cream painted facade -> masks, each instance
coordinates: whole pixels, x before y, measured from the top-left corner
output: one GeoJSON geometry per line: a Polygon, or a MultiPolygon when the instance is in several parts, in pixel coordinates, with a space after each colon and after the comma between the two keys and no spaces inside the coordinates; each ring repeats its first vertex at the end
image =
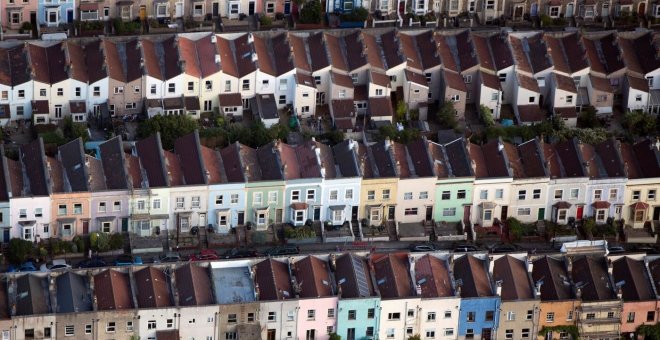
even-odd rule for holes
{"type": "Polygon", "coordinates": [[[398,182],[399,178],[378,178],[374,179],[363,179],[361,184],[360,205],[364,217],[368,219],[370,225],[380,225],[383,220],[394,220],[396,217],[397,203],[398,182]]]}
{"type": "Polygon", "coordinates": [[[623,197],[623,204],[621,218],[625,219],[625,224],[633,226],[633,228],[642,228],[645,222],[660,219],[660,201],[657,196],[660,189],[660,178],[642,178],[638,179],[627,179],[623,197]],[[644,210],[636,209],[632,206],[638,202],[644,203],[648,205],[644,210]]]}
{"type": "Polygon", "coordinates": [[[426,219],[426,216],[431,216],[432,220],[435,194],[435,184],[437,180],[435,177],[424,177],[422,178],[399,179],[396,197],[396,202],[397,206],[395,216],[396,222],[407,223],[419,222],[426,219]],[[426,213],[429,208],[431,213],[426,213]]]}
{"type": "Polygon", "coordinates": [[[531,223],[540,220],[545,220],[549,215],[546,207],[547,203],[548,177],[534,178],[514,179],[511,185],[510,196],[511,207],[508,215],[516,218],[524,223],[531,223]]]}
{"type": "Polygon", "coordinates": [[[502,221],[512,214],[509,208],[511,195],[511,185],[514,180],[510,177],[502,178],[475,179],[473,190],[473,206],[471,219],[473,224],[478,224],[484,227],[492,226],[495,219],[502,221]]]}

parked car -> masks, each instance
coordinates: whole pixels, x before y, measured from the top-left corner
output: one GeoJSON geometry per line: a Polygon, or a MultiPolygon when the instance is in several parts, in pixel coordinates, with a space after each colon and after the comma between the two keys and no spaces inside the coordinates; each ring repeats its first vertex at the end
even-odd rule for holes
{"type": "Polygon", "coordinates": [[[220,258],[215,250],[211,249],[204,249],[198,254],[191,255],[189,260],[192,261],[209,261],[216,260],[220,258]]]}
{"type": "Polygon", "coordinates": [[[494,244],[490,249],[492,253],[496,253],[497,254],[502,253],[506,253],[515,252],[520,250],[522,249],[518,246],[514,244],[494,244]]]}
{"type": "Polygon", "coordinates": [[[139,256],[133,256],[128,254],[124,254],[117,257],[117,258],[114,262],[115,267],[116,266],[122,266],[139,265],[143,264],[142,258],[139,256]]]}
{"type": "Polygon", "coordinates": [[[283,246],[271,248],[265,251],[264,254],[266,256],[273,256],[292,255],[299,254],[300,250],[298,246],[286,245],[287,246],[283,246]]]}
{"type": "Polygon", "coordinates": [[[107,264],[102,258],[98,257],[94,257],[85,260],[78,263],[78,268],[92,268],[105,267],[107,264]]]}
{"type": "Polygon", "coordinates": [[[173,252],[169,252],[157,257],[159,258],[154,261],[154,263],[169,263],[181,261],[181,256],[177,253],[173,252]]]}
{"type": "Polygon", "coordinates": [[[33,272],[38,270],[32,261],[28,261],[18,266],[10,265],[8,269],[8,272],[33,272]]]}
{"type": "Polygon", "coordinates": [[[260,255],[255,249],[251,248],[233,248],[224,252],[221,256],[221,258],[225,259],[244,258],[260,256],[260,255]]]}
{"type": "Polygon", "coordinates": [[[53,271],[70,269],[71,267],[70,265],[66,263],[66,260],[62,259],[56,259],[51,262],[45,263],[40,266],[40,271],[45,272],[53,271]]]}
{"type": "Polygon", "coordinates": [[[425,252],[434,251],[440,249],[435,245],[431,243],[414,244],[414,243],[409,245],[409,248],[411,252],[425,252]]]}
{"type": "Polygon", "coordinates": [[[476,246],[468,244],[462,244],[456,246],[453,251],[456,252],[474,252],[479,250],[476,246]]]}
{"type": "Polygon", "coordinates": [[[621,246],[611,246],[609,247],[608,248],[608,253],[611,254],[621,254],[626,252],[625,248],[624,248],[621,246]]]}

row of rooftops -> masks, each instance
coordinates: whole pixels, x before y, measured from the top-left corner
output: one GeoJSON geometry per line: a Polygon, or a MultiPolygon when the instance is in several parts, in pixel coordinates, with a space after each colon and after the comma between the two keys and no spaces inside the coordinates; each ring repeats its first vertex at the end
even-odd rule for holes
{"type": "Polygon", "coordinates": [[[356,177],[409,179],[435,177],[440,179],[458,177],[492,178],[511,177],[516,179],[531,178],[647,178],[660,177],[660,140],[644,139],[634,144],[622,143],[612,138],[595,145],[581,143],[576,138],[550,144],[536,138],[517,145],[494,139],[482,145],[467,142],[463,137],[449,133],[440,133],[438,144],[421,138],[406,145],[388,140],[367,145],[349,139],[331,147],[312,139],[295,146],[277,140],[256,149],[236,142],[218,151],[201,145],[198,133],[194,132],[176,139],[173,150],[164,150],[158,133],[126,147],[119,136],[100,144],[96,158],[84,153],[82,140],[77,139],[59,147],[55,156],[46,154],[42,140],[38,139],[20,147],[18,161],[4,156],[0,158],[2,175],[0,179],[0,201],[6,201],[11,197],[46,196],[53,193],[82,192],[235,183],[313,178],[331,179],[356,177]]]}
{"type": "Polygon", "coordinates": [[[220,72],[240,79],[257,70],[275,77],[294,70],[307,74],[332,66],[334,70],[349,73],[368,65],[372,69],[383,71],[402,65],[423,72],[441,65],[457,74],[477,67],[494,72],[516,65],[518,70],[532,74],[554,67],[558,71],[569,74],[588,68],[602,77],[624,69],[642,76],[660,67],[656,44],[656,35],[651,32],[546,33],[538,32],[507,33],[501,32],[472,32],[464,30],[433,31],[429,30],[403,31],[392,29],[369,29],[332,31],[235,33],[216,35],[205,33],[190,33],[174,35],[127,38],[73,39],[61,42],[37,41],[22,43],[4,43],[0,48],[0,84],[15,86],[31,80],[52,84],[71,78],[82,82],[93,83],[106,77],[128,83],[147,75],[163,81],[184,73],[201,79],[220,72]]]}
{"type": "Polygon", "coordinates": [[[249,303],[266,301],[332,297],[345,299],[378,297],[382,299],[419,298],[499,298],[503,301],[521,301],[539,299],[543,302],[578,300],[585,302],[620,300],[624,302],[655,301],[660,287],[660,259],[634,255],[609,257],[592,255],[567,256],[561,255],[528,256],[523,253],[490,257],[486,254],[462,254],[434,253],[413,255],[408,253],[379,253],[367,254],[345,253],[338,255],[311,255],[292,258],[272,258],[222,263],[191,263],[168,266],[145,266],[128,269],[76,270],[62,273],[10,275],[0,282],[0,318],[40,314],[122,310],[249,303]]]}

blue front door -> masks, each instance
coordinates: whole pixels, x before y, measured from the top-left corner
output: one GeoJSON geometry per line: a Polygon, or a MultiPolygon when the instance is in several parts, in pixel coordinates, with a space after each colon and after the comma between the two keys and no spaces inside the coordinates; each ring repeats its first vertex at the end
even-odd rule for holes
{"type": "Polygon", "coordinates": [[[69,11],[67,11],[67,23],[73,23],[73,11],[71,10],[69,11]]]}
{"type": "Polygon", "coordinates": [[[6,228],[4,229],[3,230],[3,240],[1,240],[5,243],[9,242],[10,238],[10,229],[6,228]]]}
{"type": "Polygon", "coordinates": [[[284,14],[290,14],[291,10],[291,2],[289,1],[285,1],[284,6],[284,14]]]}

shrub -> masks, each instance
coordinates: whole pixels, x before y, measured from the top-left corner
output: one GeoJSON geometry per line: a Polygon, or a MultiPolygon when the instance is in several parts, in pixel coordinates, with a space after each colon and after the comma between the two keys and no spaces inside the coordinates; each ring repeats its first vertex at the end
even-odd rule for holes
{"type": "Polygon", "coordinates": [[[298,239],[311,238],[316,237],[316,233],[311,226],[294,227],[288,226],[284,229],[285,238],[290,239],[298,239]]]}
{"type": "Polygon", "coordinates": [[[352,12],[345,13],[341,15],[341,20],[347,22],[359,22],[367,20],[369,14],[368,10],[363,7],[357,7],[359,8],[355,8],[352,12]]]}
{"type": "Polygon", "coordinates": [[[259,20],[262,27],[263,26],[268,26],[272,25],[272,23],[273,19],[271,17],[264,15],[262,16],[261,16],[259,20]]]}
{"type": "Polygon", "coordinates": [[[300,23],[309,24],[317,24],[321,23],[322,16],[321,5],[320,0],[310,0],[305,3],[300,11],[300,15],[299,19],[300,23]]]}
{"type": "Polygon", "coordinates": [[[656,126],[656,121],[654,117],[650,114],[639,110],[634,110],[626,113],[623,118],[622,125],[633,135],[643,136],[653,134],[656,126]]]}
{"type": "Polygon", "coordinates": [[[446,128],[452,129],[456,128],[458,124],[456,120],[456,110],[454,109],[454,105],[452,101],[446,100],[444,104],[441,106],[436,115],[436,119],[439,124],[446,128]]]}
{"type": "Polygon", "coordinates": [[[120,233],[114,233],[110,235],[109,246],[111,250],[121,249],[123,247],[124,239],[123,235],[120,233]]]}
{"type": "Polygon", "coordinates": [[[510,236],[511,236],[516,240],[520,240],[524,233],[523,225],[520,221],[513,217],[509,217],[506,221],[510,236]]]}
{"type": "Polygon", "coordinates": [[[276,12],[278,13],[275,13],[275,19],[278,20],[283,20],[285,17],[284,13],[280,12],[276,12]]]}
{"type": "Polygon", "coordinates": [[[555,25],[554,24],[553,18],[547,15],[541,15],[540,18],[541,23],[543,27],[551,26],[555,25]]]}
{"type": "Polygon", "coordinates": [[[10,263],[16,264],[20,264],[26,261],[28,256],[32,253],[33,249],[33,243],[29,241],[17,238],[10,239],[9,246],[8,259],[10,263]]]}
{"type": "Polygon", "coordinates": [[[488,128],[494,126],[494,120],[491,111],[492,110],[484,105],[480,105],[480,112],[482,121],[485,127],[488,128]]]}

